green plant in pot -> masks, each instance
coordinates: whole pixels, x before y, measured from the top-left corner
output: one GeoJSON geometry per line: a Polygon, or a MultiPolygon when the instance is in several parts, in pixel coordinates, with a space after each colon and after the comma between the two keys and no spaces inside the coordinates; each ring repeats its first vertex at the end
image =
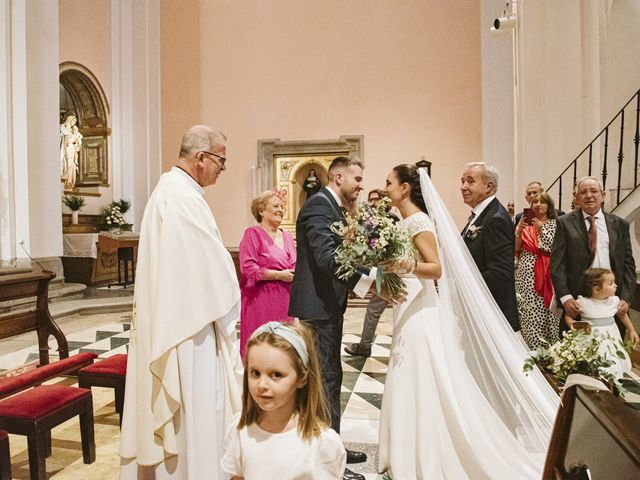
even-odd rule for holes
{"type": "Polygon", "coordinates": [[[78,219],[79,211],[86,203],[84,198],[80,196],[74,195],[69,196],[64,196],[62,200],[63,204],[67,207],[72,211],[72,224],[74,225],[78,224],[78,219]]]}
{"type": "Polygon", "coordinates": [[[131,207],[131,201],[124,199],[119,199],[121,200],[111,202],[106,206],[102,208],[98,221],[99,230],[112,230],[116,229],[120,231],[131,231],[132,225],[125,222],[124,215],[131,207]]]}

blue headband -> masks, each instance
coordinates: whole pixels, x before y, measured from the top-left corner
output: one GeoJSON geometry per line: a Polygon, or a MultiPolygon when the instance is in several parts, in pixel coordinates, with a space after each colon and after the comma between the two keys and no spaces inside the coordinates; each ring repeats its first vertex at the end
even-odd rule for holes
{"type": "Polygon", "coordinates": [[[251,339],[265,332],[277,335],[283,338],[292,345],[300,357],[305,367],[309,367],[309,358],[307,349],[303,338],[296,332],[285,324],[275,321],[271,321],[261,326],[255,330],[251,337],[251,339]]]}

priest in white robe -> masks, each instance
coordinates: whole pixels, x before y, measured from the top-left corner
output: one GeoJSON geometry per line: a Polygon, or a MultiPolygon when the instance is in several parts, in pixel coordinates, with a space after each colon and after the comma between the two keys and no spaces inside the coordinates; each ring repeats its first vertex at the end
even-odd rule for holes
{"type": "Polygon", "coordinates": [[[161,177],[146,206],[141,227],[136,276],[134,310],[130,341],[120,450],[121,462],[121,479],[200,479],[215,480],[227,478],[219,467],[223,452],[223,434],[231,417],[240,407],[241,372],[235,329],[239,317],[240,295],[233,261],[225,247],[211,210],[203,197],[203,188],[214,184],[225,167],[226,139],[223,134],[205,126],[193,126],[185,133],[176,165],[161,177]]]}

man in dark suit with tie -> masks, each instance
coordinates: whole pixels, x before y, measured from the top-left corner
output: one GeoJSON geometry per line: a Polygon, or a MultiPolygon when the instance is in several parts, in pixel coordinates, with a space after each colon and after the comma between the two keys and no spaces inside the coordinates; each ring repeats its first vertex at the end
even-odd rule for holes
{"type": "MultiPolygon", "coordinates": [[[[368,292],[375,277],[373,272],[362,269],[345,281],[336,277],[337,265],[334,256],[335,251],[342,239],[331,230],[331,225],[344,219],[344,209],[351,211],[363,186],[363,164],[358,160],[345,157],[336,157],[328,168],[328,184],[305,202],[298,215],[296,224],[297,262],[290,295],[289,315],[300,319],[302,323],[313,329],[315,333],[333,429],[340,433],[340,394],[342,377],[341,352],[343,317],[347,304],[347,294],[351,289],[361,298],[368,292]]],[[[347,463],[357,463],[366,461],[365,453],[347,450],[347,463]]],[[[346,469],[344,480],[364,480],[364,476],[346,469]]]]}
{"type": "Polygon", "coordinates": [[[520,330],[520,325],[515,292],[514,263],[514,229],[510,215],[496,197],[498,185],[498,174],[494,167],[485,163],[480,162],[467,164],[461,179],[461,191],[464,203],[472,208],[472,213],[462,233],[465,242],[485,282],[496,302],[514,331],[520,330]]]}
{"type": "MultiPolygon", "coordinates": [[[[635,264],[632,254],[628,222],[615,215],[603,212],[602,207],[606,194],[599,179],[589,176],[580,179],[576,185],[574,200],[577,208],[557,219],[557,228],[552,247],[550,263],[552,280],[556,296],[568,316],[574,319],[579,318],[580,310],[575,298],[579,295],[585,295],[584,286],[584,272],[591,267],[609,268],[614,273],[617,286],[616,294],[621,300],[619,310],[621,314],[627,313],[634,294],[636,279],[635,264]]],[[[621,322],[617,323],[624,336],[624,329],[621,322]]]]}

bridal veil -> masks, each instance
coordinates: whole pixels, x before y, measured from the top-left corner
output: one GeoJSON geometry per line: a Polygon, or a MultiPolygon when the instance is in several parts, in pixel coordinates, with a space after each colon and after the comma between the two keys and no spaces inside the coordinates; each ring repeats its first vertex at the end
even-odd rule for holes
{"type": "Polygon", "coordinates": [[[497,414],[529,452],[546,453],[559,401],[557,395],[539,371],[535,370],[527,376],[523,373],[523,364],[528,352],[518,339],[493,298],[462,239],[454,222],[425,169],[419,169],[422,194],[430,216],[435,225],[440,251],[442,275],[437,284],[441,307],[450,310],[452,322],[443,328],[445,347],[451,351],[462,349],[463,359],[479,387],[497,414]]]}

